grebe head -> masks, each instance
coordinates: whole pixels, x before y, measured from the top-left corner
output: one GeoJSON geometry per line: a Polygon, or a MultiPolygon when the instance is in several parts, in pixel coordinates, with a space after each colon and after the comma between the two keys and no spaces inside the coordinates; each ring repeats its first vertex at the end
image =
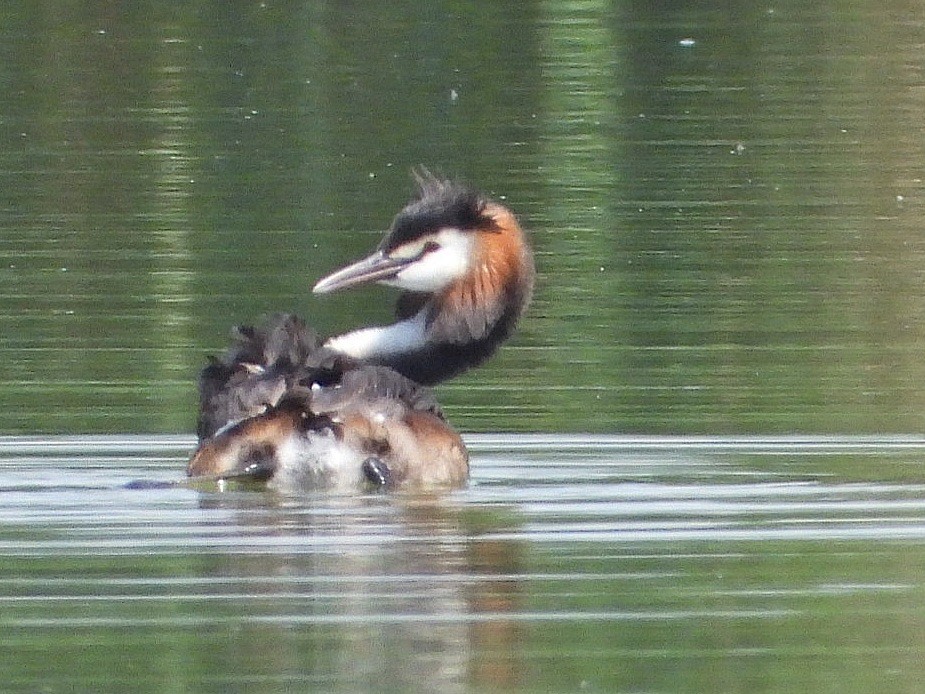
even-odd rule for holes
{"type": "Polygon", "coordinates": [[[390,285],[405,290],[398,303],[398,323],[388,327],[363,329],[331,339],[326,346],[358,359],[384,364],[421,383],[435,383],[462,372],[488,358],[509,335],[531,297],[534,273],[532,254],[515,216],[506,208],[463,184],[436,178],[424,169],[415,174],[419,187],[418,195],[396,216],[388,233],[373,254],[320,280],[312,291],[320,294],[372,282],[390,285]]]}
{"type": "Polygon", "coordinates": [[[314,293],[325,293],[375,281],[415,292],[434,293],[443,290],[466,274],[475,257],[479,234],[500,232],[491,216],[486,215],[487,201],[475,191],[459,184],[434,178],[427,172],[417,175],[419,194],[395,218],[388,233],[373,254],[320,280],[313,289],[314,293]]]}

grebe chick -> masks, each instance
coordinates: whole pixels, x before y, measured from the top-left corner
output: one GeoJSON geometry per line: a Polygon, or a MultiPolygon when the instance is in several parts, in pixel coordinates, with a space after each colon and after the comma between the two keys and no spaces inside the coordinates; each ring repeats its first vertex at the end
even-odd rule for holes
{"type": "Polygon", "coordinates": [[[532,255],[519,225],[510,210],[467,187],[422,172],[416,176],[420,193],[396,216],[388,233],[372,255],[318,281],[313,291],[320,294],[372,282],[400,287],[396,324],[353,331],[322,342],[298,318],[278,315],[261,328],[237,328],[233,346],[222,359],[212,359],[200,375],[199,447],[188,465],[188,475],[223,479],[240,478],[260,480],[277,489],[458,486],[468,478],[468,456],[459,435],[446,423],[427,385],[441,382],[485,361],[509,337],[531,296],[534,273],[532,255]]]}
{"type": "Polygon", "coordinates": [[[287,492],[309,489],[357,489],[362,487],[415,488],[456,487],[468,478],[468,454],[459,434],[447,424],[430,389],[413,382],[388,367],[361,363],[323,347],[310,329],[294,315],[276,315],[259,328],[237,328],[233,346],[222,359],[213,359],[200,374],[201,413],[199,425],[200,445],[187,466],[188,476],[221,480],[256,481],[272,489],[287,492]]]}

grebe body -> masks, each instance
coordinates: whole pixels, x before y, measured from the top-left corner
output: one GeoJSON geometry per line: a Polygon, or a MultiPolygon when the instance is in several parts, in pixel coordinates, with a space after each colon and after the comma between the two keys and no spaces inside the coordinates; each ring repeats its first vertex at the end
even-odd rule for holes
{"type": "Polygon", "coordinates": [[[483,362],[510,336],[531,295],[534,275],[532,256],[520,227],[510,210],[463,185],[436,178],[425,171],[418,176],[419,194],[402,210],[373,254],[318,281],[313,292],[320,294],[373,282],[402,288],[396,308],[397,321],[391,325],[363,328],[322,341],[300,319],[289,315],[274,316],[259,328],[237,327],[231,349],[222,358],[213,358],[200,374],[199,446],[186,469],[190,477],[255,480],[280,490],[433,487],[456,487],[468,479],[468,455],[459,434],[446,422],[428,386],[439,383],[483,362]]]}

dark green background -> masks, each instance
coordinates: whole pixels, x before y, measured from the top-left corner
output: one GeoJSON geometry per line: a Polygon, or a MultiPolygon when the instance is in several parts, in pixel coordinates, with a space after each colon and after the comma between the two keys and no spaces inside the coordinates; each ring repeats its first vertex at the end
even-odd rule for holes
{"type": "Polygon", "coordinates": [[[0,15],[0,432],[190,432],[194,425],[195,375],[206,354],[222,349],[230,326],[276,310],[298,311],[325,333],[389,319],[393,294],[379,287],[318,299],[308,291],[317,278],[372,248],[412,189],[409,169],[419,163],[462,178],[509,203],[532,234],[539,270],[535,302],[513,344],[488,365],[439,389],[452,420],[464,431],[563,431],[668,433],[913,432],[923,430],[921,339],[925,330],[923,207],[922,11],[913,3],[741,3],[451,2],[7,3],[0,15]]]}

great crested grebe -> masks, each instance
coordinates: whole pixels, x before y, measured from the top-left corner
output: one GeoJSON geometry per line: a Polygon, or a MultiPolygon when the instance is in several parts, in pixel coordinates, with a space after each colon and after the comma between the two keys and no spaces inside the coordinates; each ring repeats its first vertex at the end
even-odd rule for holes
{"type": "Polygon", "coordinates": [[[439,383],[483,362],[509,337],[531,296],[534,272],[532,254],[517,220],[508,209],[464,185],[435,177],[425,170],[416,174],[418,194],[395,218],[390,229],[373,254],[318,281],[313,290],[317,295],[374,281],[403,289],[396,306],[397,322],[387,326],[364,328],[322,341],[296,316],[276,315],[260,328],[237,327],[233,347],[220,359],[212,358],[200,375],[199,447],[188,464],[187,475],[222,480],[238,478],[265,481],[271,489],[456,486],[468,479],[468,455],[459,434],[446,422],[427,385],[439,383]]]}

